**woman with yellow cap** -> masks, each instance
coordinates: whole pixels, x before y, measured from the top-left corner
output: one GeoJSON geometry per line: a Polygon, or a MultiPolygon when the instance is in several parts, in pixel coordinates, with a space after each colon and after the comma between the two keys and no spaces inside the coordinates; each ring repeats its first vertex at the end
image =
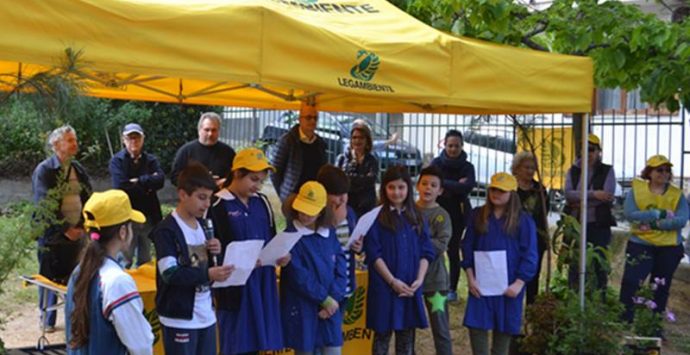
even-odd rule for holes
{"type": "MultiPolygon", "coordinates": [[[[275,265],[257,265],[244,286],[232,286],[213,289],[215,301],[219,333],[220,353],[225,355],[234,354],[256,353],[262,351],[280,350],[284,347],[280,317],[280,309],[275,265]]],[[[247,148],[237,153],[233,160],[232,170],[229,176],[229,185],[215,194],[216,199],[210,210],[216,236],[221,241],[222,253],[217,259],[223,261],[226,246],[233,241],[254,240],[262,240],[266,243],[276,235],[275,223],[271,206],[267,198],[260,191],[269,171],[274,170],[261,150],[254,148],[247,148]]],[[[279,264],[283,265],[289,261],[289,255],[279,260],[279,264]]]]}
{"type": "Polygon", "coordinates": [[[514,176],[507,173],[496,173],[491,179],[486,204],[473,210],[466,231],[462,247],[463,257],[462,266],[466,271],[469,292],[464,321],[464,325],[469,328],[471,348],[474,354],[508,354],[512,336],[520,334],[525,290],[525,284],[535,277],[537,266],[537,243],[535,222],[523,209],[517,192],[518,184],[514,176]],[[487,274],[491,274],[494,280],[501,280],[502,284],[494,284],[495,287],[486,287],[491,281],[487,274]],[[493,349],[489,350],[489,331],[493,333],[493,349]],[[494,267],[503,264],[503,268],[494,267]]]}
{"type": "Polygon", "coordinates": [[[673,275],[683,256],[682,238],[681,231],[687,222],[689,214],[687,202],[680,188],[671,183],[673,164],[663,155],[654,155],[648,159],[640,177],[633,180],[632,188],[625,200],[625,216],[631,223],[631,236],[626,248],[626,263],[620,291],[620,300],[625,306],[624,320],[632,321],[634,317],[634,297],[643,282],[650,276],[649,282],[655,284],[656,291],[654,297],[655,311],[661,313],[665,311],[673,275]]]}
{"type": "Polygon", "coordinates": [[[293,195],[286,200],[287,209],[286,217],[289,226],[287,231],[300,234],[301,238],[291,251],[291,262],[281,271],[281,308],[286,347],[294,349],[297,355],[310,355],[318,352],[323,355],[340,355],[343,342],[342,330],[343,314],[339,306],[345,296],[348,281],[345,256],[335,233],[335,229],[331,228],[332,219],[331,209],[325,208],[327,203],[327,192],[324,186],[315,181],[309,181],[302,185],[297,195],[293,195]]]}
{"type": "Polygon", "coordinates": [[[127,250],[133,238],[131,222],[144,223],[146,219],[142,213],[131,208],[130,201],[126,193],[120,190],[111,190],[93,193],[83,208],[84,225],[89,233],[90,239],[79,265],[69,279],[65,308],[67,346],[69,354],[134,354],[152,354],[153,336],[150,325],[143,315],[143,303],[133,280],[115,260],[118,254],[127,250]]]}

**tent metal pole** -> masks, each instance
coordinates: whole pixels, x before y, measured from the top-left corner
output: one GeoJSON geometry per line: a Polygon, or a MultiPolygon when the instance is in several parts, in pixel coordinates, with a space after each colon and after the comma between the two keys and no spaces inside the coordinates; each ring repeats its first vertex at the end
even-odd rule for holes
{"type": "Polygon", "coordinates": [[[581,220],[580,236],[579,281],[579,299],[580,309],[584,312],[585,302],[585,285],[586,269],[587,223],[587,208],[588,202],[587,198],[588,192],[588,182],[589,168],[588,155],[589,143],[588,139],[589,129],[589,115],[587,114],[582,116],[582,130],[581,173],[579,186],[580,186],[581,199],[580,222],[581,220]]]}

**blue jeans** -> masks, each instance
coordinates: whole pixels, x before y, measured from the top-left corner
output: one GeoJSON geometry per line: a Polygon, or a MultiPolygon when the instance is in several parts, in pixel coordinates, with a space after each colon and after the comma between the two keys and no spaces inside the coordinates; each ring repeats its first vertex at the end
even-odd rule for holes
{"type": "Polygon", "coordinates": [[[211,326],[203,329],[186,329],[172,328],[161,325],[162,330],[164,350],[166,355],[215,355],[217,351],[216,340],[216,323],[211,326]]]}
{"type": "Polygon", "coordinates": [[[679,264],[683,257],[683,248],[681,245],[664,247],[647,245],[629,241],[626,248],[626,262],[623,277],[621,283],[620,300],[625,306],[625,311],[622,318],[630,323],[634,317],[634,307],[633,298],[645,280],[650,276],[650,283],[656,278],[663,278],[665,285],[659,285],[654,294],[654,301],[657,305],[656,312],[664,312],[667,304],[672,278],[679,264]]]}
{"type": "MultiPolygon", "coordinates": [[[[40,287],[38,288],[39,300],[39,310],[41,310],[41,327],[54,327],[56,322],[57,311],[50,311],[43,314],[43,310],[49,307],[54,306],[57,302],[57,295],[52,291],[40,287]]],[[[39,266],[39,270],[43,259],[43,250],[45,247],[45,241],[43,237],[42,237],[37,240],[37,255],[39,266]]]]}

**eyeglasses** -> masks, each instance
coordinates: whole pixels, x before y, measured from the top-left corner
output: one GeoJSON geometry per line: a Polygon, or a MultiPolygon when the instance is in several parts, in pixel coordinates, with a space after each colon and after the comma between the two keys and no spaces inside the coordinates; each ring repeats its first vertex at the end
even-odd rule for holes
{"type": "Polygon", "coordinates": [[[656,172],[661,174],[666,173],[671,173],[671,168],[669,167],[659,167],[653,170],[657,171],[656,172]]]}

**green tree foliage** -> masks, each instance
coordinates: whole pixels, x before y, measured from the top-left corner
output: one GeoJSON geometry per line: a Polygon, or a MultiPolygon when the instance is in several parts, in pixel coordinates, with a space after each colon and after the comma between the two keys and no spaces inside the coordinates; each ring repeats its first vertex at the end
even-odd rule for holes
{"type": "Polygon", "coordinates": [[[209,111],[221,112],[222,108],[213,106],[197,106],[109,100],[83,96],[84,82],[81,75],[83,64],[81,58],[82,52],[66,48],[58,66],[20,78],[13,74],[0,74],[0,80],[17,83],[11,91],[0,93],[0,177],[28,177],[38,163],[52,152],[46,144],[46,138],[51,130],[65,124],[71,125],[77,132],[80,148],[77,158],[92,175],[106,175],[111,152],[115,153],[122,148],[120,133],[125,123],[136,122],[141,124],[146,133],[145,150],[158,156],[164,170],[169,170],[177,147],[196,137],[196,124],[201,113],[209,111]]]}
{"type": "Polygon", "coordinates": [[[645,14],[637,6],[616,1],[578,0],[555,0],[547,9],[537,9],[514,0],[392,0],[394,4],[431,26],[455,34],[509,45],[528,47],[537,50],[591,57],[595,64],[595,83],[597,87],[608,88],[620,87],[629,90],[640,88],[642,100],[657,105],[665,105],[671,112],[679,109],[679,102],[686,106],[690,103],[690,19],[674,23],[664,22],[652,14],[645,14]]]}
{"type": "Polygon", "coordinates": [[[158,156],[164,170],[169,171],[177,148],[197,136],[196,124],[201,113],[208,111],[221,112],[219,107],[119,101],[85,97],[75,97],[69,98],[60,104],[63,114],[57,114],[27,95],[17,95],[0,106],[0,176],[12,177],[21,176],[29,176],[37,164],[51,153],[46,144],[47,136],[51,130],[64,124],[70,124],[77,131],[80,147],[77,159],[85,165],[90,174],[103,176],[107,174],[108,163],[111,156],[110,147],[115,153],[122,148],[120,133],[124,125],[130,122],[136,122],[142,125],[146,133],[145,150],[158,156]]]}

